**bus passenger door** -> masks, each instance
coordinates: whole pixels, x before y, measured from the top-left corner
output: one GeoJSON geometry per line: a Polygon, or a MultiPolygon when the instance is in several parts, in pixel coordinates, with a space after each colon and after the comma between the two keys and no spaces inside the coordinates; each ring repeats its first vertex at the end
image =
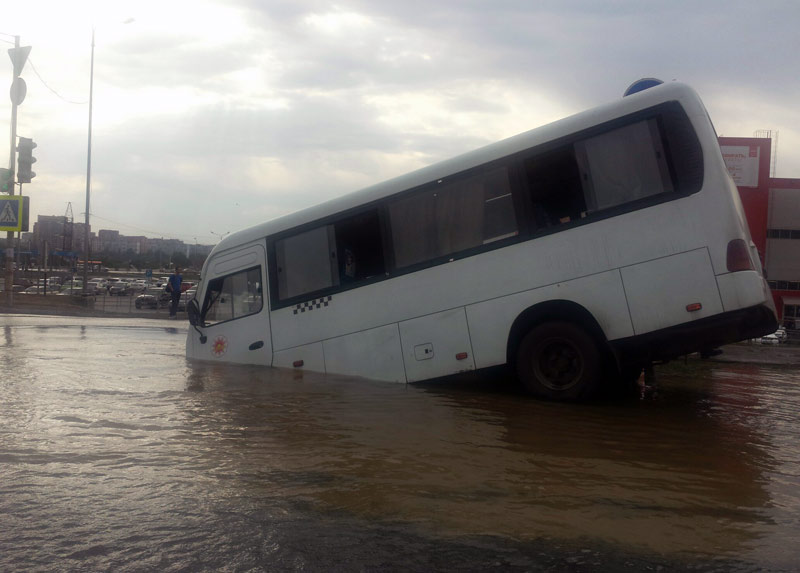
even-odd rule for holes
{"type": "Polygon", "coordinates": [[[455,309],[417,318],[399,323],[400,334],[407,379],[410,383],[476,369],[470,341],[465,310],[462,306],[455,309]]]}
{"type": "Polygon", "coordinates": [[[198,333],[194,334],[194,357],[202,359],[247,364],[272,365],[272,347],[269,324],[269,316],[266,298],[266,262],[264,245],[257,243],[240,249],[219,253],[208,263],[202,297],[199,301],[201,310],[202,330],[207,342],[201,344],[198,333]]]}

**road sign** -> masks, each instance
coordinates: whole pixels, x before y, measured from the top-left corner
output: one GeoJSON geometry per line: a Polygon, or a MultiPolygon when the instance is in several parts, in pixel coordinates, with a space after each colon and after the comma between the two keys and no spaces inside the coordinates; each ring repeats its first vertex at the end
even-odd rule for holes
{"type": "Polygon", "coordinates": [[[0,231],[15,232],[24,231],[28,230],[28,196],[11,196],[0,198],[0,231]]]}
{"type": "Polygon", "coordinates": [[[10,93],[10,98],[13,104],[18,105],[22,104],[24,100],[27,93],[27,87],[25,81],[20,77],[16,77],[13,81],[11,86],[10,93]]]}
{"type": "Polygon", "coordinates": [[[20,75],[28,58],[29,54],[31,50],[31,46],[25,46],[21,47],[18,47],[7,49],[12,62],[14,70],[14,78],[20,75]]]}

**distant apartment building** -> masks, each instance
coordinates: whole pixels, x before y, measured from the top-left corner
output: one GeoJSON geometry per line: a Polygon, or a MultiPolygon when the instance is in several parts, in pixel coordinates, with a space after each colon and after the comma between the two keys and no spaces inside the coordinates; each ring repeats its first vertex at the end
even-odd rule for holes
{"type": "MultiPolygon", "coordinates": [[[[85,232],[86,228],[86,223],[73,223],[73,234],[72,238],[73,250],[82,253],[86,251],[86,236],[85,232]]],[[[89,241],[91,246],[91,241],[95,234],[91,232],[91,224],[89,227],[89,241]]]]}
{"type": "Polygon", "coordinates": [[[149,248],[148,252],[153,253],[161,252],[168,255],[177,252],[184,253],[186,249],[186,245],[183,241],[175,239],[167,239],[160,238],[156,239],[149,239],[149,248]]]}
{"type": "Polygon", "coordinates": [[[115,242],[119,240],[120,235],[119,231],[115,230],[108,230],[102,229],[98,231],[98,238],[102,249],[104,245],[110,245],[115,242]]]}
{"type": "Polygon", "coordinates": [[[33,227],[33,234],[32,249],[42,252],[46,250],[53,251],[71,251],[73,246],[72,242],[73,230],[65,216],[53,216],[39,215],[33,227]]]}
{"type": "MultiPolygon", "coordinates": [[[[47,251],[52,256],[71,256],[65,253],[70,253],[74,256],[82,256],[85,251],[85,223],[72,222],[65,216],[39,215],[31,233],[24,233],[21,239],[21,248],[24,243],[24,250],[34,255],[47,251]]],[[[178,239],[150,238],[143,236],[131,236],[123,235],[117,230],[100,229],[97,233],[89,233],[89,241],[91,255],[105,253],[118,255],[128,253],[139,255],[143,254],[160,253],[169,256],[177,252],[190,256],[207,256],[214,246],[208,245],[188,245],[178,239]]]]}
{"type": "Polygon", "coordinates": [[[144,254],[149,252],[149,238],[142,236],[120,236],[124,240],[125,248],[125,252],[131,252],[135,254],[144,254]]]}
{"type": "Polygon", "coordinates": [[[214,246],[215,245],[187,244],[185,253],[188,258],[201,257],[205,258],[209,255],[214,246]]]}

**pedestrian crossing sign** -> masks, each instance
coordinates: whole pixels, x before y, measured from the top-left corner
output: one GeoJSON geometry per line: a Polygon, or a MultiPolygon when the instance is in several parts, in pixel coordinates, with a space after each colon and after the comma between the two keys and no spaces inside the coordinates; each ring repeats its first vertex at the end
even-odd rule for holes
{"type": "Polygon", "coordinates": [[[28,215],[29,197],[25,196],[8,196],[4,197],[0,197],[0,231],[15,232],[28,231],[28,215]]]}

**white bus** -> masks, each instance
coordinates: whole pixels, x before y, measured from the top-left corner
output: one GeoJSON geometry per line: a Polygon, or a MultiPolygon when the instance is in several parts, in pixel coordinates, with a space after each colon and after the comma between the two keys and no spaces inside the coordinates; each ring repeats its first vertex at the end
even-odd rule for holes
{"type": "Polygon", "coordinates": [[[691,87],[675,83],[661,85],[403,176],[228,236],[215,247],[204,265],[196,300],[188,305],[191,323],[186,349],[189,358],[289,368],[399,382],[415,382],[502,365],[511,366],[528,392],[548,398],[574,400],[592,396],[603,384],[634,379],[650,364],[775,331],[777,325],[773,303],[736,189],[724,166],[716,135],[703,104],[691,87]]]}

